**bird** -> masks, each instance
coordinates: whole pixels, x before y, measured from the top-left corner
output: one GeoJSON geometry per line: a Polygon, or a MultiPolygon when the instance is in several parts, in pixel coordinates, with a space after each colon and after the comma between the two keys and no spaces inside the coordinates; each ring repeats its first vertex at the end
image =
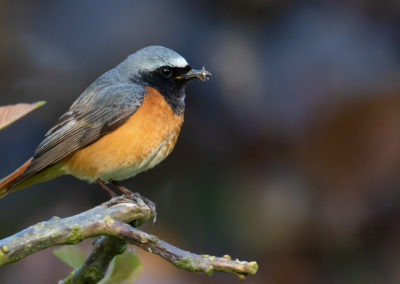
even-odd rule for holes
{"type": "Polygon", "coordinates": [[[211,73],[203,69],[192,69],[184,57],[169,48],[154,45],[145,47],[128,56],[125,60],[99,77],[80,95],[47,133],[42,141],[37,147],[32,157],[10,174],[0,181],[0,197],[17,190],[64,175],[70,175],[90,183],[97,183],[111,195],[115,196],[114,191],[107,185],[112,184],[125,194],[130,194],[129,190],[118,182],[132,177],[157,165],[171,153],[177,141],[184,120],[185,100],[185,88],[188,82],[194,79],[204,81],[210,78],[211,73]]]}

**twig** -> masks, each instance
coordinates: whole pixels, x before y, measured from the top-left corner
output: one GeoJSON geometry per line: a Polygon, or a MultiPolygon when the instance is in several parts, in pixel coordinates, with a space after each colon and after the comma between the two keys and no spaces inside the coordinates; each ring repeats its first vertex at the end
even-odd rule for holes
{"type": "Polygon", "coordinates": [[[175,265],[176,267],[194,272],[203,272],[209,275],[212,275],[213,271],[218,271],[232,273],[237,275],[241,279],[245,278],[246,275],[256,273],[258,269],[258,265],[255,261],[249,262],[246,261],[232,260],[230,256],[226,255],[222,257],[218,257],[206,255],[199,255],[183,250],[165,242],[153,235],[144,232],[127,224],[117,221],[112,224],[112,230],[129,242],[147,251],[158,255],[175,265]]]}
{"type": "MultiPolygon", "coordinates": [[[[74,244],[84,239],[104,235],[112,236],[123,239],[148,251],[157,254],[181,269],[203,272],[209,275],[214,271],[220,271],[233,273],[243,278],[248,274],[255,274],[258,268],[257,263],[233,260],[229,256],[219,257],[194,254],[180,249],[160,240],[156,236],[148,234],[127,224],[134,221],[140,224],[151,218],[152,209],[140,198],[135,195],[128,197],[116,197],[101,205],[77,215],[62,219],[55,217],[48,221],[39,223],[16,234],[0,241],[0,266],[20,259],[36,252],[52,246],[64,244],[74,244]]],[[[98,241],[95,248],[82,267],[75,271],[66,279],[79,276],[79,270],[84,271],[89,267],[101,267],[103,276],[110,257],[119,253],[123,246],[123,242],[119,242],[120,247],[116,246],[108,255],[108,260],[103,252],[99,258],[99,253],[109,238],[105,237],[98,241]]]]}

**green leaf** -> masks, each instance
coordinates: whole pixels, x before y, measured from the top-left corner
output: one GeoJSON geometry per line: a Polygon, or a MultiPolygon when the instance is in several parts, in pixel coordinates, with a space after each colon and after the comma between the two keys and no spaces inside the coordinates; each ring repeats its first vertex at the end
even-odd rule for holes
{"type": "Polygon", "coordinates": [[[87,257],[86,253],[77,247],[72,245],[67,245],[69,246],[64,246],[60,248],[56,249],[53,250],[53,253],[62,261],[74,269],[78,268],[79,267],[83,264],[87,257]]]}
{"type": "Polygon", "coordinates": [[[99,282],[99,284],[123,284],[134,283],[139,277],[143,269],[143,266],[140,260],[137,256],[135,249],[127,248],[124,253],[118,255],[112,260],[110,270],[106,277],[99,282]]]}
{"type": "Polygon", "coordinates": [[[4,128],[27,114],[32,111],[45,104],[45,101],[38,101],[40,102],[32,103],[33,104],[25,103],[21,103],[13,105],[4,106],[0,106],[0,130],[4,128]]]}

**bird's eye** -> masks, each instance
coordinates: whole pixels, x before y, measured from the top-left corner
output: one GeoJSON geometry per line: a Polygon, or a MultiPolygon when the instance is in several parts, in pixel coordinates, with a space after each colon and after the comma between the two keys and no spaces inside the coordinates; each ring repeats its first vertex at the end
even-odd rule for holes
{"type": "Polygon", "coordinates": [[[166,78],[170,78],[172,75],[172,69],[170,67],[166,66],[165,67],[161,67],[161,74],[166,78]]]}

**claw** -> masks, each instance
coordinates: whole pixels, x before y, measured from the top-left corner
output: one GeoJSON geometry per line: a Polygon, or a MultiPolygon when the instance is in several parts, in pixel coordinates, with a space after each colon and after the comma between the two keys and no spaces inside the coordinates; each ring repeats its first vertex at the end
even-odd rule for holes
{"type": "Polygon", "coordinates": [[[136,192],[131,194],[131,197],[138,198],[136,199],[141,200],[150,208],[153,225],[155,223],[157,218],[156,207],[155,203],[147,198],[140,195],[140,194],[136,192]]]}
{"type": "Polygon", "coordinates": [[[139,193],[130,191],[130,190],[122,185],[118,182],[116,181],[112,181],[112,184],[116,186],[123,194],[128,196],[128,197],[136,199],[139,201],[141,200],[142,201],[150,208],[153,225],[156,222],[157,216],[155,203],[145,197],[141,196],[139,193]]]}

